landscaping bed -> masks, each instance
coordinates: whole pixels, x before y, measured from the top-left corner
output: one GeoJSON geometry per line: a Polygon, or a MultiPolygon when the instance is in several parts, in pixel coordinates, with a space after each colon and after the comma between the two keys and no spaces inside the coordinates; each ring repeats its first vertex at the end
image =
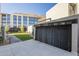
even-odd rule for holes
{"type": "Polygon", "coordinates": [[[21,34],[23,35],[19,34],[21,35],[17,34],[19,35],[13,35],[15,36],[21,40],[23,41],[32,39],[33,37],[31,35],[27,34],[21,34]]]}
{"type": "Polygon", "coordinates": [[[1,37],[0,37],[0,44],[1,46],[3,42],[3,38],[1,37]]]}

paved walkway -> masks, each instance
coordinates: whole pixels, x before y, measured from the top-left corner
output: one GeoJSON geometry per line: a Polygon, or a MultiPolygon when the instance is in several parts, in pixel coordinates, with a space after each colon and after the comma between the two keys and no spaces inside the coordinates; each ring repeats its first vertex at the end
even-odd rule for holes
{"type": "Polygon", "coordinates": [[[21,40],[15,36],[11,35],[8,35],[7,39],[11,42],[9,43],[14,43],[22,41],[21,40]]]}
{"type": "Polygon", "coordinates": [[[12,45],[8,45],[0,47],[0,55],[5,56],[71,56],[75,55],[71,53],[61,49],[54,47],[44,43],[37,41],[33,40],[29,40],[27,41],[21,42],[10,44],[12,45]]]}

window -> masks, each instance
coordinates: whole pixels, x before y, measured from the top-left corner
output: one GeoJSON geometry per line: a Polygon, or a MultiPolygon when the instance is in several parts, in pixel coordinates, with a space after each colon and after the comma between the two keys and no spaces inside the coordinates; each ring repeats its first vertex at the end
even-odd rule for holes
{"type": "Polygon", "coordinates": [[[27,17],[25,16],[23,16],[23,25],[26,26],[27,26],[27,17]]]}
{"type": "Polygon", "coordinates": [[[38,19],[36,17],[34,21],[36,22],[33,24],[37,24],[38,23],[38,19]]]}
{"type": "Polygon", "coordinates": [[[6,15],[4,13],[2,16],[2,26],[5,26],[6,24],[6,15]]]}
{"type": "Polygon", "coordinates": [[[17,26],[17,16],[15,14],[13,17],[13,26],[17,26]]]}
{"type": "Polygon", "coordinates": [[[10,25],[10,15],[8,13],[7,18],[7,24],[10,25]]]}
{"type": "Polygon", "coordinates": [[[38,23],[38,19],[34,17],[29,17],[29,25],[33,25],[38,23]]]}
{"type": "Polygon", "coordinates": [[[21,16],[18,16],[18,25],[21,26],[21,16]]]}

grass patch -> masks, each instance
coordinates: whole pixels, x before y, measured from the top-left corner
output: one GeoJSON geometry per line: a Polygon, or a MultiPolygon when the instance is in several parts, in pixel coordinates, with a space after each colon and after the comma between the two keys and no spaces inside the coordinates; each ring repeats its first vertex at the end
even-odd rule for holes
{"type": "Polygon", "coordinates": [[[28,34],[23,34],[21,35],[15,35],[16,37],[23,41],[32,39],[32,36],[28,34]]]}

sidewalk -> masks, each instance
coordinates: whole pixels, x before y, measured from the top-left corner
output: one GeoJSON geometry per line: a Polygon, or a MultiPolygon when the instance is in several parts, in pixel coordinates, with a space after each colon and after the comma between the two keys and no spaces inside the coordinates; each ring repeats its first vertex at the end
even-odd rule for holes
{"type": "Polygon", "coordinates": [[[26,41],[22,42],[14,43],[10,45],[2,46],[0,48],[0,55],[5,56],[71,56],[75,55],[67,51],[54,47],[44,43],[42,43],[38,41],[32,40],[33,39],[26,41]]]}
{"type": "Polygon", "coordinates": [[[11,35],[8,35],[8,41],[9,39],[10,43],[14,43],[22,41],[21,40],[15,36],[11,35]]]}

